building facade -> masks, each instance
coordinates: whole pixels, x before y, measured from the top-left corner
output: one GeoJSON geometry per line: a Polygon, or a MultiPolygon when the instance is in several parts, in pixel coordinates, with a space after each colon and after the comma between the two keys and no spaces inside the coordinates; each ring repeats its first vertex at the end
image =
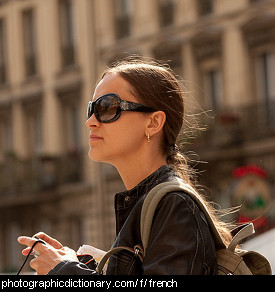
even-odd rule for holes
{"type": "MultiPolygon", "coordinates": [[[[234,169],[244,165],[256,165],[266,171],[268,184],[273,191],[275,186],[275,100],[275,60],[275,0],[270,0],[113,0],[1,0],[0,5],[0,237],[0,272],[15,271],[24,259],[20,254],[22,248],[16,241],[17,236],[25,234],[30,236],[40,230],[50,234],[66,245],[76,249],[82,244],[90,244],[107,250],[112,243],[115,233],[113,198],[115,193],[125,189],[115,169],[108,165],[91,162],[88,156],[88,130],[85,126],[87,102],[91,99],[97,79],[105,67],[120,59],[133,55],[157,59],[169,64],[183,80],[188,111],[198,117],[198,125],[207,125],[207,130],[198,134],[192,127],[183,130],[183,152],[195,151],[200,160],[208,163],[196,165],[202,173],[200,182],[211,189],[211,197],[221,205],[227,207],[232,205],[231,196],[234,179],[231,174],[234,169]]],[[[195,120],[189,120],[192,126],[195,120]]]]}

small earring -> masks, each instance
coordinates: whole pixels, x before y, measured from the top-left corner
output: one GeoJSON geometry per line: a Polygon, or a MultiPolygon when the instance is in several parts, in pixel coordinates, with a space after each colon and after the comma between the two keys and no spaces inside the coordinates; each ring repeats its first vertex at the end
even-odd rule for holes
{"type": "Polygon", "coordinates": [[[150,143],[151,142],[150,138],[150,134],[148,132],[147,138],[147,142],[150,143]]]}

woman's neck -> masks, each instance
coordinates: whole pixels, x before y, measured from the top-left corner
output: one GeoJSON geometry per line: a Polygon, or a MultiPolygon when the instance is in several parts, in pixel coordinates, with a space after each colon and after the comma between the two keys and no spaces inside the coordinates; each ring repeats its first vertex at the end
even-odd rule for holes
{"type": "Polygon", "coordinates": [[[145,159],[138,159],[134,158],[132,162],[128,161],[126,162],[128,163],[120,163],[119,165],[115,165],[122,179],[127,190],[129,190],[133,188],[146,178],[151,174],[161,167],[167,164],[165,159],[161,157],[157,158],[157,157],[152,156],[145,159]]]}

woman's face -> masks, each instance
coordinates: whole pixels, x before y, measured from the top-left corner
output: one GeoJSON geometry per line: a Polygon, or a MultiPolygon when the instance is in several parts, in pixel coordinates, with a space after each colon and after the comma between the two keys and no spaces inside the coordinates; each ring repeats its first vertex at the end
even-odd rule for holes
{"type": "MultiPolygon", "coordinates": [[[[91,160],[110,163],[116,166],[119,163],[123,161],[130,161],[131,158],[139,157],[138,154],[145,146],[147,142],[146,135],[146,121],[148,124],[148,114],[137,112],[128,112],[123,111],[119,119],[111,123],[100,123],[96,118],[94,114],[87,120],[86,125],[90,130],[89,139],[89,146],[90,144],[89,155],[91,160]]],[[[114,93],[119,95],[121,99],[138,103],[138,101],[132,94],[130,84],[117,73],[109,73],[99,82],[94,92],[93,101],[105,94],[110,93],[114,93]]]]}

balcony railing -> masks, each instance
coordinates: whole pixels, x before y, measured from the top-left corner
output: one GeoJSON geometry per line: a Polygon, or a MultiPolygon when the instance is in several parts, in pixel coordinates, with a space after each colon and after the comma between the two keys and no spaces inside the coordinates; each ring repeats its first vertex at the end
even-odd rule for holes
{"type": "Polygon", "coordinates": [[[198,146],[207,144],[216,147],[228,147],[250,141],[255,141],[273,136],[275,137],[275,100],[268,103],[257,103],[235,108],[228,108],[221,111],[217,111],[214,115],[215,119],[208,119],[207,128],[208,129],[194,144],[198,146]]]}
{"type": "Polygon", "coordinates": [[[69,153],[65,155],[57,157],[39,157],[24,161],[19,159],[13,154],[6,155],[5,159],[0,166],[0,197],[21,197],[30,195],[34,193],[57,189],[61,185],[82,182],[82,171],[83,167],[82,162],[82,153],[69,153]]]}

